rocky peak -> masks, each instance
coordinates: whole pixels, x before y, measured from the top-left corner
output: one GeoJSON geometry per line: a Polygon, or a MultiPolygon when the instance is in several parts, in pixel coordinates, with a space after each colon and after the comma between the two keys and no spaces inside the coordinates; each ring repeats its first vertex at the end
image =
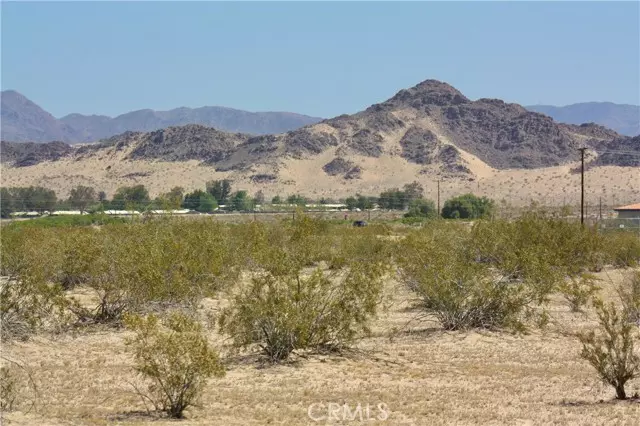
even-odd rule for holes
{"type": "Polygon", "coordinates": [[[410,107],[418,109],[422,109],[429,106],[443,106],[464,104],[471,102],[462,93],[449,84],[435,80],[425,80],[417,85],[408,89],[401,90],[393,97],[388,101],[398,107],[410,107]]]}

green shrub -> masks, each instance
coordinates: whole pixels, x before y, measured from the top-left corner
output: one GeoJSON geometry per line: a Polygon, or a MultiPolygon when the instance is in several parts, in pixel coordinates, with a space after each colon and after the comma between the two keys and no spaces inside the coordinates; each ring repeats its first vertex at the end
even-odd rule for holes
{"type": "Polygon", "coordinates": [[[595,284],[596,278],[594,275],[585,273],[577,277],[570,277],[559,285],[559,290],[569,305],[573,312],[580,312],[594,294],[595,294],[601,289],[595,284]]]}
{"type": "Polygon", "coordinates": [[[409,205],[409,211],[403,215],[406,218],[434,218],[438,216],[437,210],[433,201],[420,198],[412,201],[409,205]]]}
{"type": "Polygon", "coordinates": [[[234,298],[232,307],[226,309],[220,319],[221,330],[233,337],[235,346],[244,348],[256,344],[273,363],[286,359],[295,349],[339,349],[349,344],[360,331],[366,331],[366,325],[375,312],[381,293],[381,280],[369,271],[355,270],[344,272],[342,276],[331,276],[318,269],[308,276],[292,275],[276,276],[269,274],[253,278],[249,287],[234,298]]]}
{"type": "Polygon", "coordinates": [[[61,262],[61,250],[54,230],[33,228],[25,229],[7,227],[2,230],[0,256],[1,270],[3,276],[0,280],[0,324],[1,336],[3,340],[16,338],[25,339],[32,333],[45,325],[56,326],[66,321],[65,314],[68,303],[60,286],[51,282],[51,278],[58,274],[61,262]]]}
{"type": "Polygon", "coordinates": [[[630,321],[640,325],[640,271],[634,271],[627,277],[624,280],[617,290],[625,312],[629,320],[630,321]]]}
{"type": "Polygon", "coordinates": [[[473,244],[478,261],[491,263],[504,274],[509,274],[514,278],[527,280],[539,286],[540,294],[544,295],[552,291],[554,286],[563,282],[566,277],[576,277],[585,272],[599,270],[603,265],[605,258],[603,237],[594,229],[584,228],[579,225],[548,217],[535,213],[529,213],[513,221],[500,220],[475,222],[472,233],[473,244]]]}
{"type": "Polygon", "coordinates": [[[93,267],[100,257],[104,255],[101,235],[92,228],[74,228],[65,231],[64,233],[57,233],[56,236],[60,242],[59,249],[61,254],[59,275],[51,278],[56,282],[59,282],[65,290],[75,287],[77,285],[89,282],[94,272],[93,267]]]}
{"type": "Polygon", "coordinates": [[[254,257],[256,264],[254,275],[248,285],[240,288],[233,297],[231,306],[224,310],[219,322],[222,331],[231,336],[236,348],[247,348],[256,344],[272,362],[284,361],[294,350],[315,349],[339,349],[348,345],[362,332],[366,332],[368,323],[375,315],[382,293],[382,278],[387,270],[389,256],[386,242],[372,234],[360,234],[354,229],[344,229],[340,240],[328,239],[331,243],[323,256],[316,256],[316,238],[325,225],[309,219],[293,225],[291,238],[281,246],[262,246],[266,251],[258,251],[254,257]]]}
{"type": "Polygon", "coordinates": [[[205,213],[213,212],[218,206],[216,199],[209,193],[201,190],[195,190],[194,192],[186,194],[182,205],[185,208],[205,213]]]}
{"type": "Polygon", "coordinates": [[[618,231],[605,234],[606,242],[606,250],[608,254],[609,261],[616,267],[632,267],[638,265],[640,262],[640,236],[632,232],[626,231],[618,231]]]}
{"type": "Polygon", "coordinates": [[[637,333],[637,327],[629,322],[618,311],[613,303],[608,306],[599,300],[594,301],[600,325],[599,329],[579,334],[578,337],[583,346],[581,356],[594,367],[603,382],[614,387],[617,399],[627,399],[625,385],[628,381],[640,376],[640,357],[634,350],[634,339],[637,333]]]}
{"type": "Polygon", "coordinates": [[[444,218],[455,219],[471,219],[488,218],[492,216],[495,209],[495,205],[494,201],[485,197],[478,197],[472,194],[465,194],[446,201],[442,210],[442,215],[444,218]]]}
{"type": "Polygon", "coordinates": [[[536,289],[526,281],[509,279],[508,275],[496,275],[494,268],[489,263],[476,261],[470,232],[461,226],[449,226],[452,224],[432,224],[408,235],[406,239],[399,243],[396,259],[398,264],[401,278],[418,297],[425,312],[436,317],[446,330],[456,330],[470,328],[503,328],[521,331],[525,325],[524,321],[531,313],[530,304],[537,300],[536,289]]]}
{"type": "Polygon", "coordinates": [[[113,217],[105,214],[95,213],[93,214],[67,216],[48,216],[22,221],[14,222],[3,227],[3,231],[9,228],[20,228],[18,229],[31,228],[80,227],[86,227],[92,225],[100,225],[120,223],[125,223],[127,219],[120,217],[113,217]]]}
{"type": "MultiPolygon", "coordinates": [[[[118,323],[123,313],[143,309],[150,303],[196,304],[202,297],[210,296],[236,278],[239,272],[236,254],[231,244],[228,226],[210,221],[196,221],[173,218],[163,218],[143,223],[113,224],[97,229],[91,227],[77,228],[5,227],[0,239],[2,243],[2,273],[10,278],[3,287],[3,313],[13,312],[11,318],[18,320],[17,312],[21,306],[34,308],[35,300],[42,307],[53,301],[63,300],[61,290],[82,284],[96,293],[100,303],[95,309],[85,308],[76,303],[66,305],[82,322],[118,323]],[[23,298],[30,298],[33,303],[27,304],[23,298]]],[[[23,315],[32,315],[28,310],[23,315]]]]}
{"type": "Polygon", "coordinates": [[[163,328],[158,318],[154,314],[146,317],[134,316],[127,316],[124,321],[128,328],[135,332],[135,336],[126,339],[126,343],[133,351],[135,358],[135,370],[151,382],[146,391],[139,392],[143,399],[150,402],[156,410],[166,412],[171,418],[183,418],[185,409],[196,404],[209,377],[222,377],[225,373],[217,353],[209,346],[201,325],[196,321],[183,314],[173,313],[168,318],[163,328]]]}
{"type": "Polygon", "coordinates": [[[85,284],[97,292],[100,303],[92,317],[101,322],[118,322],[123,312],[134,312],[151,303],[196,304],[204,297],[210,296],[236,278],[239,273],[224,225],[209,221],[193,221],[178,219],[163,219],[147,223],[109,227],[101,230],[103,254],[93,265],[92,278],[85,284]]]}

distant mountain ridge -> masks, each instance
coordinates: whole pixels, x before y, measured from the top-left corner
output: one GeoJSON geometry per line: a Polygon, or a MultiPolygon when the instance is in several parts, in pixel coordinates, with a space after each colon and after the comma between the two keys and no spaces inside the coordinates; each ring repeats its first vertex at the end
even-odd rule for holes
{"type": "MultiPolygon", "coordinates": [[[[596,124],[573,125],[557,123],[547,115],[529,111],[522,106],[495,99],[470,100],[449,84],[435,80],[427,80],[413,87],[401,90],[391,98],[352,115],[343,115],[283,133],[263,135],[224,131],[203,125],[172,126],[147,132],[126,132],[71,151],[63,145],[39,150],[33,146],[28,149],[5,146],[15,157],[4,156],[3,162],[25,167],[43,161],[60,159],[69,156],[81,159],[91,156],[120,153],[119,157],[126,160],[200,161],[222,171],[248,172],[262,166],[266,174],[277,174],[278,164],[288,158],[298,160],[310,159],[332,151],[335,164],[348,163],[350,158],[380,158],[384,156],[401,157],[406,161],[448,176],[463,176],[469,173],[465,155],[470,154],[494,169],[530,169],[560,165],[577,160],[577,147],[588,145],[598,150],[612,141],[631,139],[596,124]]],[[[141,113],[155,118],[158,113],[148,110],[141,113]]],[[[327,166],[333,177],[335,168],[327,166]]]]}
{"type": "Polygon", "coordinates": [[[252,112],[217,106],[207,106],[199,108],[182,107],[166,111],[157,111],[146,109],[130,112],[114,117],[99,115],[70,114],[58,119],[16,91],[9,90],[1,92],[2,108],[2,122],[1,139],[5,141],[22,142],[40,142],[60,141],[73,144],[96,141],[129,131],[148,132],[172,126],[179,126],[191,124],[198,124],[229,132],[240,132],[257,135],[275,133],[281,133],[319,122],[321,118],[286,112],[252,112]]]}
{"type": "Polygon", "coordinates": [[[556,121],[569,124],[579,124],[592,122],[614,130],[622,135],[633,136],[640,135],[640,106],[636,105],[622,104],[616,104],[609,102],[588,102],[584,103],[578,103],[561,107],[548,105],[539,105],[525,106],[528,110],[545,114],[551,117],[556,121]]]}
{"type": "Polygon", "coordinates": [[[73,146],[63,143],[0,143],[3,184],[7,186],[44,185],[66,196],[75,185],[88,185],[112,194],[121,186],[143,184],[155,195],[176,187],[203,188],[210,179],[230,179],[236,187],[272,195],[297,193],[336,198],[355,194],[375,194],[417,180],[434,199],[434,182],[440,181],[443,191],[450,195],[472,192],[527,206],[533,199],[559,202],[576,193],[575,165],[579,164],[579,147],[589,147],[590,185],[614,185],[616,195],[635,199],[640,196],[637,178],[640,162],[640,137],[623,136],[610,129],[592,123],[578,125],[558,123],[547,115],[530,111],[519,105],[495,99],[470,100],[452,86],[436,80],[426,80],[358,113],[339,116],[283,133],[262,135],[223,131],[198,124],[174,126],[148,132],[125,132],[98,142],[73,146]]]}
{"type": "Polygon", "coordinates": [[[12,90],[2,91],[0,96],[1,104],[0,108],[1,120],[1,140],[20,142],[43,142],[56,141],[71,142],[77,140],[78,136],[77,132],[67,124],[58,120],[39,106],[18,92],[12,90]]]}

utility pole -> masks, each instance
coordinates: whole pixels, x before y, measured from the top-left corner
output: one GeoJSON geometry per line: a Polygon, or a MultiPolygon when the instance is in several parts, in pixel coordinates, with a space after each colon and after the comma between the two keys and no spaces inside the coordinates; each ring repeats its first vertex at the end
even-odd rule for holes
{"type": "Polygon", "coordinates": [[[602,215],[602,197],[599,197],[599,218],[601,222],[603,218],[602,215]]]}
{"type": "Polygon", "coordinates": [[[581,153],[581,225],[584,225],[584,170],[584,159],[586,147],[582,147],[584,148],[579,148],[579,149],[581,153]]]}

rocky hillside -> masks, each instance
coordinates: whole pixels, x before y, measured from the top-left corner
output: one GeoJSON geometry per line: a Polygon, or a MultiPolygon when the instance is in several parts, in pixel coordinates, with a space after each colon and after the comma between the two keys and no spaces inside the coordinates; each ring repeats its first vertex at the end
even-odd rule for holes
{"type": "Polygon", "coordinates": [[[108,150],[127,151],[126,160],[150,160],[177,161],[198,160],[210,164],[216,163],[228,157],[239,144],[248,140],[251,135],[228,133],[200,125],[187,125],[185,126],[171,127],[151,132],[129,132],[92,144],[88,144],[78,147],[75,151],[75,155],[79,158],[90,156],[108,150]]]}
{"type": "Polygon", "coordinates": [[[62,142],[40,143],[35,143],[31,142],[23,143],[8,142],[2,141],[0,144],[0,156],[2,163],[18,167],[28,167],[46,161],[55,161],[62,158],[71,156],[74,152],[72,147],[62,142]]]}
{"type": "MultiPolygon", "coordinates": [[[[365,159],[398,158],[423,168],[424,172],[461,177],[472,174],[468,163],[478,160],[494,169],[532,169],[560,165],[577,160],[577,147],[590,146],[602,153],[617,145],[627,150],[640,149],[634,141],[601,126],[589,124],[579,126],[555,123],[552,118],[497,99],[470,100],[450,85],[434,80],[427,80],[357,114],[340,116],[282,134],[254,136],[244,133],[229,133],[200,125],[173,126],[150,132],[127,132],[96,143],[74,148],[58,144],[23,150],[4,144],[2,161],[17,166],[28,166],[43,160],[57,160],[64,156],[80,160],[116,152],[122,160],[158,160],[172,162],[198,160],[220,171],[256,171],[259,167],[262,175],[277,176],[280,165],[285,161],[307,160],[318,157],[327,158],[326,163],[317,172],[350,180],[360,178],[367,168],[356,163],[365,159]]],[[[627,165],[628,161],[615,156],[601,162],[607,165],[627,165]]]]}
{"type": "Polygon", "coordinates": [[[640,106],[636,105],[618,104],[607,102],[586,102],[560,107],[545,105],[526,106],[529,110],[546,114],[559,122],[571,124],[594,123],[599,124],[614,130],[623,135],[632,136],[640,135],[640,106]]]}
{"type": "MultiPolygon", "coordinates": [[[[595,144],[594,149],[600,154],[593,164],[595,166],[600,166],[613,165],[627,167],[636,167],[640,168],[640,135],[633,138],[617,138],[601,143],[595,144]]],[[[638,186],[640,186],[640,170],[638,173],[638,186]]]]}
{"type": "Polygon", "coordinates": [[[39,142],[60,141],[75,143],[97,141],[130,131],[148,132],[179,125],[198,124],[230,132],[241,132],[259,135],[284,132],[317,122],[322,119],[288,112],[251,112],[222,107],[180,108],[167,111],[156,111],[149,109],[130,112],[113,118],[106,116],[73,114],[57,119],[40,107],[16,91],[2,91],[2,140],[20,142],[39,142]]]}

